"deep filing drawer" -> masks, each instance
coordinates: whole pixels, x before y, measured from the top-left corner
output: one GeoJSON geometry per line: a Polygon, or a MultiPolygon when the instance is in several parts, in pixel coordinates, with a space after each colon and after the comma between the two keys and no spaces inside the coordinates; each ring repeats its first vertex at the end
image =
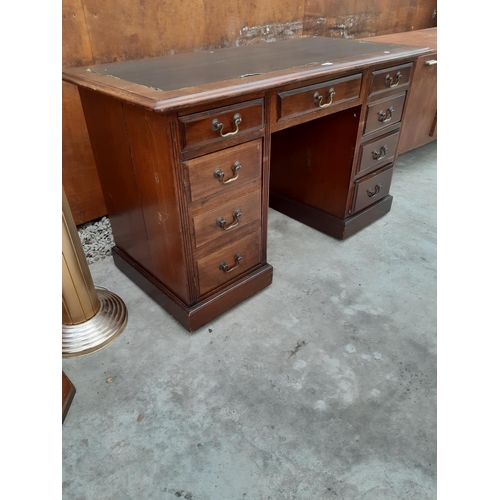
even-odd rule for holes
{"type": "Polygon", "coordinates": [[[239,240],[221,248],[221,249],[197,261],[199,291],[201,296],[202,295],[222,285],[260,263],[261,257],[261,229],[239,240]]]}
{"type": "Polygon", "coordinates": [[[347,101],[356,99],[360,96],[361,82],[361,74],[357,74],[348,77],[332,80],[318,84],[278,93],[278,119],[283,119],[328,108],[334,110],[336,106],[347,101]]]}
{"type": "Polygon", "coordinates": [[[261,181],[262,147],[262,139],[253,141],[194,159],[184,163],[186,171],[188,200],[191,204],[196,203],[203,204],[208,201],[220,202],[222,198],[237,196],[256,187],[260,187],[261,181]]]}
{"type": "Polygon", "coordinates": [[[400,121],[402,116],[405,101],[406,93],[400,94],[376,101],[367,105],[368,109],[365,125],[365,135],[381,129],[387,126],[391,125],[400,121]]]}
{"type": "Polygon", "coordinates": [[[390,186],[392,178],[393,166],[391,165],[388,167],[367,176],[355,182],[355,191],[353,209],[353,213],[359,211],[380,200],[389,194],[390,186]]]}
{"type": "Polygon", "coordinates": [[[193,224],[195,239],[195,247],[198,248],[210,242],[227,234],[232,234],[238,231],[252,222],[261,219],[261,192],[258,190],[247,195],[233,200],[207,212],[204,212],[193,217],[193,224]]]}
{"type": "Polygon", "coordinates": [[[360,174],[364,175],[386,164],[391,162],[395,155],[400,133],[399,130],[383,137],[370,142],[366,143],[361,146],[361,152],[359,164],[356,175],[360,174]]]}
{"type": "Polygon", "coordinates": [[[408,87],[409,84],[413,63],[383,69],[372,72],[372,80],[370,90],[370,95],[378,94],[392,89],[408,87]]]}
{"type": "Polygon", "coordinates": [[[254,131],[263,130],[264,126],[263,111],[263,99],[258,99],[247,102],[180,117],[181,127],[181,131],[183,135],[183,143],[184,149],[196,146],[200,146],[217,143],[223,143],[227,138],[240,137],[244,140],[244,136],[250,132],[254,131]]]}

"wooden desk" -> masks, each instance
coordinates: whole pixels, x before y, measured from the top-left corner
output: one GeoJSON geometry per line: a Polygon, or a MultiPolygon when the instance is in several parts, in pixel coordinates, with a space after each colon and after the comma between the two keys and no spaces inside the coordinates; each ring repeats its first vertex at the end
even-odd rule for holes
{"type": "Polygon", "coordinates": [[[64,80],[78,85],[92,146],[116,244],[113,254],[117,266],[192,332],[271,283],[273,268],[266,262],[268,205],[317,229],[343,240],[390,211],[392,200],[389,190],[405,105],[416,59],[428,49],[350,40],[317,37],[67,70],[63,74],[64,80]]]}
{"type": "Polygon", "coordinates": [[[406,101],[405,121],[402,125],[398,150],[400,154],[424,145],[437,139],[437,27],[407,32],[377,36],[364,39],[368,41],[375,42],[409,45],[419,47],[428,47],[432,51],[418,57],[414,64],[414,73],[412,79],[411,92],[409,92],[406,101]]]}

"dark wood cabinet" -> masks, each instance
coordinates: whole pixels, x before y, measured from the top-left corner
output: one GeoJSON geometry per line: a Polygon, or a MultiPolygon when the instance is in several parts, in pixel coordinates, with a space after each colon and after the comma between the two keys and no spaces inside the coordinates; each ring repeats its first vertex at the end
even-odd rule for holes
{"type": "Polygon", "coordinates": [[[411,89],[408,95],[406,105],[406,117],[401,129],[401,135],[399,145],[399,152],[403,153],[424,145],[437,139],[437,28],[429,28],[423,30],[371,37],[364,39],[372,42],[389,43],[413,46],[429,49],[428,53],[420,56],[415,60],[411,89]]]}
{"type": "Polygon", "coordinates": [[[336,238],[345,239],[388,212],[391,206],[390,184],[416,59],[427,53],[426,49],[326,38],[311,38],[67,70],[62,78],[79,86],[82,105],[116,245],[112,252],[116,265],[158,302],[191,332],[272,283],[273,268],[267,261],[267,219],[268,205],[336,238]]]}

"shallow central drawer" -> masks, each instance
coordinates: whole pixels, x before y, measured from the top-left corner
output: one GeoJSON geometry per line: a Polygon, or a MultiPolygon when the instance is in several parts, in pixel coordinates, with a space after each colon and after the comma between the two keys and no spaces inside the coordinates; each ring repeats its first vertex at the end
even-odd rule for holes
{"type": "Polygon", "coordinates": [[[261,219],[261,192],[258,190],[247,195],[233,200],[207,212],[204,212],[193,217],[193,223],[195,239],[195,247],[198,248],[210,242],[227,234],[233,234],[254,221],[261,219]]]}
{"type": "Polygon", "coordinates": [[[184,162],[188,184],[188,200],[192,203],[203,204],[207,202],[220,202],[222,198],[237,196],[256,187],[261,185],[262,143],[261,138],[247,143],[236,146],[184,162]]]}
{"type": "Polygon", "coordinates": [[[357,99],[360,94],[362,74],[357,74],[346,77],[332,80],[318,84],[278,93],[278,119],[283,119],[324,109],[335,109],[336,106],[347,101],[357,99]]]}
{"type": "Polygon", "coordinates": [[[223,247],[219,250],[197,261],[200,296],[222,285],[260,263],[261,257],[261,229],[237,241],[223,247]]]}

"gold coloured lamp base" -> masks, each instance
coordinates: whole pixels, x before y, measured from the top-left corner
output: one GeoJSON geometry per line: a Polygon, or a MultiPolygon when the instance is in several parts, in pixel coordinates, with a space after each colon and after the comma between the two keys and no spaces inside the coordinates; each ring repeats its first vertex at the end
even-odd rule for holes
{"type": "Polygon", "coordinates": [[[82,323],[74,325],[70,325],[62,324],[62,358],[68,358],[82,356],[102,349],[118,337],[126,327],[128,319],[128,314],[127,309],[122,299],[115,294],[104,288],[95,286],[100,306],[99,310],[95,316],[82,323]]]}
{"type": "Polygon", "coordinates": [[[82,356],[99,350],[106,346],[116,339],[126,327],[128,319],[127,309],[122,299],[112,292],[105,288],[95,286],[83,251],[66,196],[63,188],[62,233],[62,358],[68,358],[82,356]]]}

